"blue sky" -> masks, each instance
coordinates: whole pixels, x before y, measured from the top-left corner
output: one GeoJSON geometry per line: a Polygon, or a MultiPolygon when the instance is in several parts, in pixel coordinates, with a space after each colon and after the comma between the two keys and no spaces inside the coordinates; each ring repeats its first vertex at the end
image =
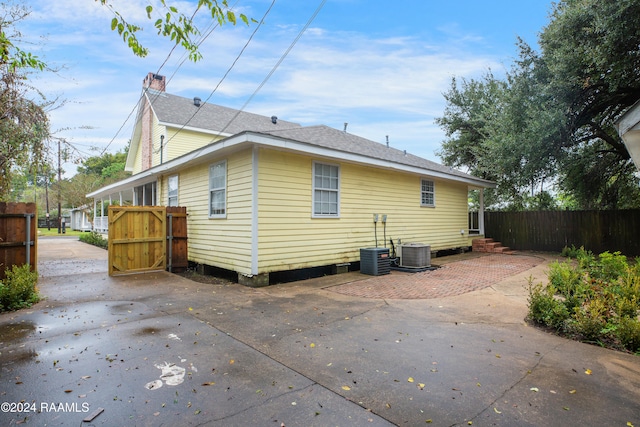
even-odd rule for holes
{"type": "MultiPolygon", "coordinates": [[[[446,136],[433,120],[443,114],[445,103],[442,94],[449,88],[452,77],[477,78],[490,69],[500,76],[517,55],[515,43],[518,36],[535,46],[538,32],[547,24],[552,1],[532,0],[486,0],[451,0],[447,2],[427,0],[383,1],[378,0],[327,0],[315,19],[269,80],[252,99],[245,110],[307,125],[324,124],[341,130],[347,122],[349,132],[383,143],[388,134],[391,146],[439,162],[436,152],[446,136]]],[[[145,20],[144,6],[156,0],[115,0],[111,2],[122,15],[145,28],[140,38],[151,51],[147,58],[135,57],[117,35],[110,30],[111,12],[93,0],[59,0],[48,2],[29,0],[24,3],[33,11],[19,26],[24,38],[23,48],[32,51],[56,70],[32,76],[31,83],[49,97],[64,100],[64,105],[51,111],[52,130],[76,147],[80,156],[96,155],[105,150],[113,152],[124,148],[131,136],[136,105],[141,93],[142,80],[148,72],[159,72],[169,79],[167,92],[186,97],[198,96],[208,102],[240,109],[261,84],[322,2],[318,0],[277,0],[261,27],[224,81],[220,82],[257,25],[218,28],[200,45],[204,59],[196,63],[185,61],[182,50],[169,55],[171,43],[156,36],[150,22],[145,20]]],[[[230,1],[238,11],[260,21],[273,0],[230,1]]],[[[192,12],[195,1],[167,1],[184,12],[192,12]]],[[[67,176],[74,173],[74,165],[66,165],[67,176]]]]}

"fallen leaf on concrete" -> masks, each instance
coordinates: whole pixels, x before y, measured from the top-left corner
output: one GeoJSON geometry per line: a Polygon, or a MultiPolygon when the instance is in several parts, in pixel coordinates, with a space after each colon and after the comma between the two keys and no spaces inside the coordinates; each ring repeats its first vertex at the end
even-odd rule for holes
{"type": "Polygon", "coordinates": [[[215,382],[211,381],[212,382],[207,382],[202,384],[202,386],[210,386],[215,384],[215,382]]]}
{"type": "Polygon", "coordinates": [[[348,391],[352,389],[348,386],[344,385],[343,387],[342,385],[342,389],[346,391],[348,391]]]}
{"type": "Polygon", "coordinates": [[[529,389],[532,391],[537,392],[540,390],[536,387],[533,387],[529,389]]]}
{"type": "Polygon", "coordinates": [[[414,378],[413,377],[409,377],[407,381],[411,383],[415,382],[414,381],[414,378]]]}
{"type": "Polygon", "coordinates": [[[572,390],[570,390],[569,393],[571,394],[575,394],[576,392],[576,390],[574,389],[572,390]]]}
{"type": "Polygon", "coordinates": [[[499,414],[503,413],[502,412],[498,410],[498,409],[494,407],[494,409],[495,413],[499,414]]]}
{"type": "Polygon", "coordinates": [[[587,375],[591,375],[592,373],[591,369],[587,369],[586,371],[585,369],[585,374],[587,375]]]}

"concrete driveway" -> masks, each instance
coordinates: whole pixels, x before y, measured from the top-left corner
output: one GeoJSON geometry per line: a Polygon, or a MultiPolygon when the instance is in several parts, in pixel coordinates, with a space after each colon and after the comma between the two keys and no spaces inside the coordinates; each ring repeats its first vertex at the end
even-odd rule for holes
{"type": "MultiPolygon", "coordinates": [[[[0,425],[75,426],[384,426],[451,425],[545,426],[549,425],[614,426],[640,425],[640,357],[563,339],[526,325],[526,278],[543,279],[549,256],[527,256],[534,265],[455,296],[427,295],[428,299],[400,299],[364,294],[356,297],[349,289],[391,287],[416,280],[395,274],[375,278],[354,273],[256,289],[235,285],[204,285],[164,272],[113,278],[107,276],[107,252],[68,238],[41,238],[39,244],[40,292],[47,298],[30,309],[0,315],[0,425]],[[83,423],[84,418],[98,413],[92,421],[83,423]]],[[[458,285],[477,283],[473,276],[482,276],[482,266],[509,264],[488,256],[474,259],[475,266],[454,282],[458,285]]],[[[417,285],[427,289],[435,286],[426,272],[417,285]]],[[[466,258],[447,264],[456,273],[466,258]]]]}

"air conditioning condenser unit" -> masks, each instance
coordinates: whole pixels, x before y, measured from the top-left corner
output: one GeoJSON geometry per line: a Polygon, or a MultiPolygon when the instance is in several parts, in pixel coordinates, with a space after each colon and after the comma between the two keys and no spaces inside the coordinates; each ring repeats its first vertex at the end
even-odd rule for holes
{"type": "Polygon", "coordinates": [[[421,243],[409,243],[400,245],[400,267],[417,268],[431,267],[431,252],[430,245],[426,245],[421,243]]]}

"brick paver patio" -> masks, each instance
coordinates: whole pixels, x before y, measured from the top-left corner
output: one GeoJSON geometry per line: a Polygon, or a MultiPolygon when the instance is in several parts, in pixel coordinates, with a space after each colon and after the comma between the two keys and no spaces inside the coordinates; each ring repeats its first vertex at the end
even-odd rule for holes
{"type": "Polygon", "coordinates": [[[389,275],[375,276],[365,279],[331,287],[328,290],[347,295],[369,298],[392,299],[421,299],[438,298],[458,295],[488,287],[506,278],[528,270],[545,261],[541,258],[528,255],[510,255],[494,254],[477,258],[449,263],[435,270],[416,273],[393,271],[389,275]]]}

